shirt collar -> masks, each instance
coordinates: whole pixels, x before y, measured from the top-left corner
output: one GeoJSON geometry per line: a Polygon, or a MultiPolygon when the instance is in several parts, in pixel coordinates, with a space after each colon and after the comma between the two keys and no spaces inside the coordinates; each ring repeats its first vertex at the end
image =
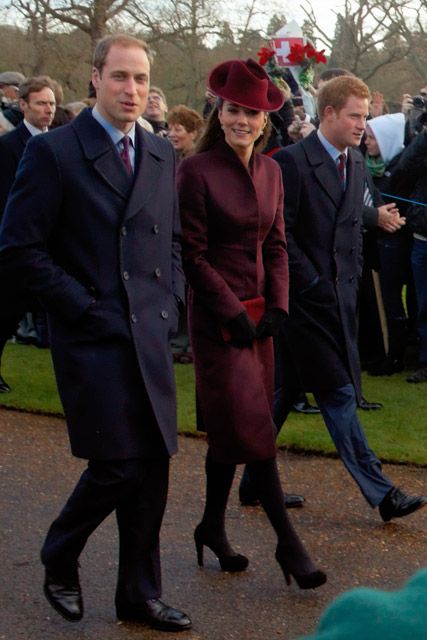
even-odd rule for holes
{"type": "Polygon", "coordinates": [[[340,156],[343,152],[347,160],[348,151],[348,147],[343,151],[338,150],[335,146],[330,143],[323,134],[319,128],[317,132],[318,137],[321,143],[327,152],[331,157],[336,164],[339,155],[340,156]]]}
{"type": "Polygon", "coordinates": [[[135,123],[132,124],[130,131],[125,134],[114,126],[102,116],[97,108],[97,105],[95,105],[92,110],[92,115],[97,121],[104,129],[110,137],[116,146],[122,139],[127,134],[131,141],[133,148],[135,148],[135,123]]]}
{"type": "Polygon", "coordinates": [[[30,123],[25,119],[23,120],[24,124],[32,136],[47,132],[48,131],[47,127],[45,130],[40,129],[36,127],[30,123]]]}

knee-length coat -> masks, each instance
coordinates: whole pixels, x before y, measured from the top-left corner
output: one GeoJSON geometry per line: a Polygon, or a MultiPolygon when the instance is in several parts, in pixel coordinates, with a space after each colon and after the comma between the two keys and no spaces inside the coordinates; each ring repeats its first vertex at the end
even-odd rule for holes
{"type": "Polygon", "coordinates": [[[121,459],[173,454],[177,448],[175,391],[172,362],[168,338],[177,323],[176,297],[184,299],[184,280],[180,257],[180,229],[175,186],[175,156],[170,144],[136,126],[136,157],[134,179],[130,180],[111,138],[86,109],[70,124],[43,135],[33,137],[27,145],[7,207],[0,232],[0,270],[2,276],[22,281],[47,309],[50,324],[52,351],[58,386],[65,412],[73,455],[91,459],[121,459]]]}
{"type": "Polygon", "coordinates": [[[288,309],[288,272],[283,213],[283,189],[279,167],[274,161],[257,153],[253,154],[249,172],[230,147],[223,140],[210,150],[183,160],[178,169],[178,189],[183,230],[183,262],[189,285],[189,326],[196,371],[196,384],[201,414],[213,456],[217,461],[238,463],[275,456],[275,433],[273,428],[272,411],[274,368],[272,339],[256,340],[251,347],[237,348],[224,341],[220,329],[244,310],[242,300],[265,296],[266,308],[288,309]]]}
{"type": "Polygon", "coordinates": [[[285,335],[292,358],[284,362],[283,378],[285,384],[291,384],[296,375],[306,391],[319,391],[335,389],[350,383],[354,386],[357,396],[361,397],[361,381],[357,337],[357,319],[358,289],[362,271],[362,247],[363,201],[365,186],[365,173],[363,157],[357,150],[348,149],[346,189],[343,193],[336,166],[318,138],[316,131],[307,138],[276,153],[274,157],[281,167],[285,189],[285,216],[290,275],[290,312],[285,335]],[[320,286],[309,289],[318,278],[320,286]]]}

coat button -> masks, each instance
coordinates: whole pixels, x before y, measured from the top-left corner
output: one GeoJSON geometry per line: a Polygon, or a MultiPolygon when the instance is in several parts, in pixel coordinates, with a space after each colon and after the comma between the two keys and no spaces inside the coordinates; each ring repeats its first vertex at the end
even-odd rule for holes
{"type": "Polygon", "coordinates": [[[358,225],[359,220],[357,219],[359,218],[354,218],[352,222],[353,227],[354,226],[358,225]]]}
{"type": "Polygon", "coordinates": [[[152,229],[153,233],[158,234],[159,232],[159,226],[156,224],[155,224],[152,229]]]}
{"type": "Polygon", "coordinates": [[[155,276],[158,278],[160,278],[161,274],[161,271],[159,267],[157,267],[154,272],[155,276]]]}
{"type": "Polygon", "coordinates": [[[124,271],[123,274],[123,278],[125,281],[129,280],[130,276],[128,272],[126,271],[124,271]]]}
{"type": "Polygon", "coordinates": [[[337,255],[337,250],[334,246],[332,253],[334,256],[337,255]]]}
{"type": "Polygon", "coordinates": [[[355,281],[355,277],[354,276],[350,276],[352,277],[349,277],[349,282],[352,283],[355,281]]]}
{"type": "Polygon", "coordinates": [[[130,317],[131,318],[131,322],[134,323],[138,322],[137,321],[137,318],[135,314],[133,312],[130,317]]]}
{"type": "Polygon", "coordinates": [[[126,226],[122,226],[120,231],[122,236],[126,236],[127,234],[127,230],[126,226]]]}
{"type": "Polygon", "coordinates": [[[166,310],[162,310],[161,313],[161,317],[164,319],[168,319],[168,312],[166,310]]]}
{"type": "Polygon", "coordinates": [[[349,254],[350,253],[351,256],[355,251],[355,247],[351,247],[349,254]]]}
{"type": "Polygon", "coordinates": [[[340,281],[338,277],[336,277],[335,282],[336,285],[338,285],[340,281]]]}

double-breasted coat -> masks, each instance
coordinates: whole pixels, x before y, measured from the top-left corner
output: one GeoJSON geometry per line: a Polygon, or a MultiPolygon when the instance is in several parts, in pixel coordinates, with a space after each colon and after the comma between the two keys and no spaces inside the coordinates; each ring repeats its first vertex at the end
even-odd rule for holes
{"type": "Polygon", "coordinates": [[[358,151],[349,148],[346,172],[346,188],[343,192],[336,165],[319,140],[317,132],[313,132],[309,137],[276,153],[274,157],[281,167],[285,191],[285,215],[290,277],[290,309],[285,331],[286,344],[292,355],[291,361],[284,360],[284,384],[291,384],[295,378],[295,366],[301,384],[306,391],[333,390],[351,382],[360,396],[360,366],[357,342],[357,320],[358,288],[362,270],[362,219],[365,182],[363,158],[358,151]]]}
{"type": "Polygon", "coordinates": [[[220,462],[246,462],[275,456],[275,437],[272,418],[274,364],[271,338],[255,341],[251,347],[237,348],[224,341],[221,328],[245,310],[241,301],[265,296],[266,308],[288,309],[288,273],[283,214],[283,190],[279,167],[269,158],[254,152],[249,172],[233,150],[222,140],[211,149],[183,160],[178,167],[178,189],[183,230],[183,262],[189,285],[189,327],[195,363],[197,392],[202,417],[213,457],[220,462]]]}
{"type": "Polygon", "coordinates": [[[103,128],[93,117],[90,110],[85,110],[69,125],[31,139],[23,156],[6,210],[0,234],[0,267],[6,276],[22,280],[30,291],[37,295],[47,310],[50,324],[52,352],[59,390],[67,419],[72,451],[76,456],[94,459],[122,459],[175,453],[176,448],[176,413],[174,380],[168,337],[177,324],[178,312],[176,297],[184,300],[184,281],[180,258],[180,226],[174,182],[175,160],[173,146],[136,126],[136,159],[134,179],[129,177],[113,143],[103,128]]]}

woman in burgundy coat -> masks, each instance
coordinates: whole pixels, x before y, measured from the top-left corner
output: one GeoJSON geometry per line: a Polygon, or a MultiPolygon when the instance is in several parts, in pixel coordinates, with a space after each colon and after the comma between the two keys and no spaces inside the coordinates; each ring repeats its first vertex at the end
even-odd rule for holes
{"type": "Polygon", "coordinates": [[[223,570],[234,571],[245,570],[248,558],[233,552],[225,532],[225,510],[237,463],[246,463],[262,505],[278,536],[276,556],[288,583],[292,574],[301,588],[314,588],[324,583],[327,576],[315,568],[292,526],[286,513],[276,462],[275,433],[272,416],[273,381],[274,369],[272,337],[288,313],[288,272],[283,213],[283,189],[279,167],[272,159],[255,152],[267,136],[268,111],[278,110],[283,102],[282,94],[255,60],[232,60],[216,66],[209,76],[209,88],[219,97],[195,155],[182,161],[177,175],[183,230],[183,259],[189,286],[189,325],[196,372],[196,385],[202,420],[207,432],[209,447],[206,461],[207,491],[204,515],[194,534],[199,564],[203,564],[203,545],[208,546],[217,555],[223,570]]]}

